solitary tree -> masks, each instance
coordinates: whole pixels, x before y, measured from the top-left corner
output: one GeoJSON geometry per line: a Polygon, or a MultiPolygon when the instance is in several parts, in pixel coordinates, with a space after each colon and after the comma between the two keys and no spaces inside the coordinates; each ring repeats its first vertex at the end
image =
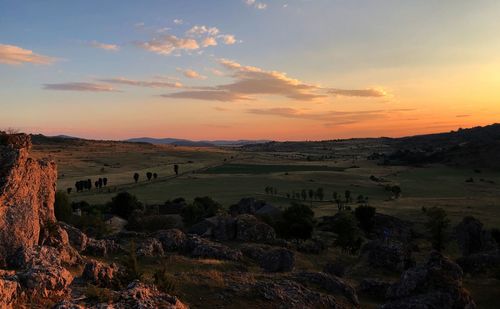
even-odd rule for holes
{"type": "Polygon", "coordinates": [[[304,201],[307,199],[307,193],[306,189],[303,189],[301,192],[301,196],[304,201]]]}
{"type": "Polygon", "coordinates": [[[121,192],[116,195],[111,201],[108,205],[112,213],[117,215],[127,220],[133,212],[137,210],[142,210],[142,204],[138,201],[137,197],[127,192],[121,192]]]}
{"type": "Polygon", "coordinates": [[[321,201],[323,201],[324,197],[324,192],[323,188],[319,187],[321,188],[317,188],[316,193],[316,197],[321,201]]]}
{"type": "Polygon", "coordinates": [[[103,185],[106,186],[107,186],[108,179],[105,177],[101,180],[103,180],[103,185]]]}
{"type": "Polygon", "coordinates": [[[158,178],[158,174],[157,173],[153,173],[153,178],[156,179],[158,178]]]}
{"type": "Polygon", "coordinates": [[[346,190],[344,195],[345,195],[346,204],[347,202],[348,204],[351,198],[351,192],[348,190],[346,190]]]}
{"type": "Polygon", "coordinates": [[[147,172],[146,176],[147,176],[148,181],[150,181],[152,177],[152,173],[151,172],[147,172]]]}
{"type": "Polygon", "coordinates": [[[174,171],[177,176],[179,172],[179,167],[176,163],[174,166],[174,171]]]}
{"type": "Polygon", "coordinates": [[[401,186],[396,185],[394,186],[393,186],[391,190],[394,195],[394,196],[397,200],[401,195],[402,191],[400,187],[401,186]]]}
{"type": "Polygon", "coordinates": [[[139,179],[139,174],[137,173],[136,172],[133,176],[135,183],[137,183],[139,179]]]}
{"type": "Polygon", "coordinates": [[[439,252],[444,249],[445,246],[447,229],[450,223],[446,213],[442,208],[432,207],[433,208],[427,209],[426,214],[428,218],[426,226],[431,236],[431,240],[433,248],[439,252]]]}
{"type": "Polygon", "coordinates": [[[314,191],[313,189],[309,189],[308,192],[309,199],[312,201],[314,197],[314,191]]]}
{"type": "Polygon", "coordinates": [[[72,190],[72,188],[70,187],[67,188],[67,193],[68,195],[71,194],[72,190]]]}
{"type": "Polygon", "coordinates": [[[103,179],[101,178],[99,178],[98,181],[99,188],[102,188],[103,186],[103,179]]]}

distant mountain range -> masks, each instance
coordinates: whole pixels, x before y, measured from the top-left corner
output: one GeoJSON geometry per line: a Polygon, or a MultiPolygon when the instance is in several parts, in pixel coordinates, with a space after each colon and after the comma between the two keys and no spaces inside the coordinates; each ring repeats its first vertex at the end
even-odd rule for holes
{"type": "Polygon", "coordinates": [[[124,140],[127,142],[137,142],[155,144],[164,144],[181,146],[202,147],[225,146],[239,146],[253,144],[260,144],[269,142],[269,140],[212,140],[194,141],[185,139],[167,138],[156,138],[143,137],[139,138],[135,138],[124,140]]]}

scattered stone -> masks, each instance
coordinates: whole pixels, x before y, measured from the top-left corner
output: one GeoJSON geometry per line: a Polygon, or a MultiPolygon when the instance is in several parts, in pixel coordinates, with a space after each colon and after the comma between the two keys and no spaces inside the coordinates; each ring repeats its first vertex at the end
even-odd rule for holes
{"type": "Polygon", "coordinates": [[[269,272],[288,272],[293,270],[295,263],[295,257],[293,252],[287,249],[281,248],[276,248],[268,251],[264,253],[260,260],[260,266],[264,271],[269,272]]]}
{"type": "Polygon", "coordinates": [[[113,308],[121,309],[122,308],[153,308],[176,309],[188,309],[189,307],[181,302],[177,297],[162,293],[154,286],[145,284],[138,281],[134,281],[128,286],[126,290],[120,292],[118,299],[120,299],[113,304],[113,308]]]}
{"type": "Polygon", "coordinates": [[[136,252],[138,256],[151,257],[160,257],[165,255],[162,244],[158,239],[154,238],[148,238],[146,239],[145,239],[140,242],[136,252]]]}
{"type": "Polygon", "coordinates": [[[273,228],[267,224],[261,221],[255,217],[251,215],[244,214],[236,217],[236,240],[242,241],[261,242],[265,242],[274,240],[276,238],[276,234],[273,228]]]}
{"type": "Polygon", "coordinates": [[[171,229],[167,230],[157,231],[154,236],[156,238],[160,241],[163,247],[164,251],[168,252],[177,251],[181,251],[185,249],[187,240],[187,236],[183,232],[178,229],[171,229]]]}
{"type": "Polygon", "coordinates": [[[95,260],[90,260],[85,266],[82,276],[83,279],[92,284],[101,287],[109,288],[116,285],[117,277],[121,276],[121,272],[118,266],[114,263],[109,265],[95,260]]]}
{"type": "Polygon", "coordinates": [[[105,257],[111,254],[127,252],[122,246],[118,244],[114,241],[109,239],[105,239],[97,240],[90,238],[88,242],[85,251],[82,253],[89,255],[97,257],[105,257]]]}
{"type": "Polygon", "coordinates": [[[70,294],[71,291],[69,287],[73,280],[73,277],[67,269],[59,265],[54,265],[46,263],[48,264],[41,264],[35,265],[24,271],[18,274],[21,285],[28,296],[34,299],[39,298],[52,299],[56,299],[64,297],[70,294]]]}
{"type": "Polygon", "coordinates": [[[476,308],[475,303],[467,290],[462,287],[462,281],[463,273],[461,268],[456,264],[444,256],[437,252],[432,252],[426,264],[409,269],[402,274],[400,281],[391,286],[387,292],[387,297],[391,301],[382,306],[381,309],[404,308],[444,308],[442,309],[465,308],[471,309],[476,308]]]}
{"type": "Polygon", "coordinates": [[[186,248],[189,253],[191,257],[200,258],[209,258],[225,260],[234,260],[232,261],[240,260],[242,256],[241,252],[237,250],[234,250],[224,245],[210,241],[194,235],[188,235],[187,248],[186,248]]]}

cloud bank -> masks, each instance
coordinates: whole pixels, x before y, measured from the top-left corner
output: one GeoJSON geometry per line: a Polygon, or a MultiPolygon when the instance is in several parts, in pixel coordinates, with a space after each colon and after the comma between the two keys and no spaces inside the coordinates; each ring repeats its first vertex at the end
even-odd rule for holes
{"type": "Polygon", "coordinates": [[[106,84],[91,83],[79,82],[70,82],[68,83],[64,83],[44,84],[43,88],[47,90],[70,91],[96,92],[114,92],[118,91],[111,86],[106,84]]]}

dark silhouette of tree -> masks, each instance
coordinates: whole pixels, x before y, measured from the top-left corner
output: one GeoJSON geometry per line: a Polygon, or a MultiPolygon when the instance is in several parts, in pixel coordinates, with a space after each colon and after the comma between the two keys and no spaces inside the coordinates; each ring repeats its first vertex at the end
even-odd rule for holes
{"type": "Polygon", "coordinates": [[[103,186],[107,186],[108,180],[105,176],[102,180],[103,180],[103,186]]]}
{"type": "Polygon", "coordinates": [[[312,201],[314,197],[314,191],[313,189],[309,189],[308,192],[309,199],[312,201]]]}
{"type": "Polygon", "coordinates": [[[311,238],[315,223],[314,218],[314,213],[311,208],[306,205],[301,204],[293,202],[292,205],[285,210],[282,215],[282,218],[278,220],[275,224],[273,224],[277,232],[280,237],[291,239],[307,239],[311,238]]]}
{"type": "Polygon", "coordinates": [[[346,190],[344,195],[345,197],[346,204],[347,203],[349,203],[351,199],[351,192],[348,190],[346,190]]]}
{"type": "Polygon", "coordinates": [[[196,197],[193,203],[187,206],[182,209],[181,214],[184,224],[189,227],[199,222],[205,218],[214,216],[219,213],[222,209],[222,205],[215,201],[209,197],[196,197]]]}
{"type": "Polygon", "coordinates": [[[134,241],[130,242],[130,246],[128,254],[123,264],[124,264],[124,279],[128,282],[130,282],[136,280],[141,280],[143,276],[143,273],[139,271],[139,267],[136,252],[136,246],[134,241]]]}
{"type": "Polygon", "coordinates": [[[153,178],[156,180],[158,178],[158,174],[157,173],[153,173],[153,178]]]}
{"type": "Polygon", "coordinates": [[[72,188],[70,187],[67,188],[67,193],[68,195],[71,194],[72,190],[72,188]]]}
{"type": "Polygon", "coordinates": [[[391,190],[394,195],[394,196],[397,200],[401,195],[402,191],[400,187],[401,186],[395,185],[394,187],[393,185],[391,190]]]}
{"type": "Polygon", "coordinates": [[[102,188],[103,186],[103,179],[101,178],[98,179],[98,184],[99,188],[102,188]]]}
{"type": "Polygon", "coordinates": [[[174,172],[177,176],[179,172],[179,167],[176,163],[174,166],[174,172]]]}
{"type": "Polygon", "coordinates": [[[92,183],[91,179],[88,179],[87,182],[87,189],[90,191],[92,188],[92,183]]]}
{"type": "Polygon", "coordinates": [[[64,191],[57,191],[55,196],[54,211],[57,220],[59,221],[70,222],[72,215],[72,208],[69,199],[67,195],[64,191]]]}
{"type": "Polygon", "coordinates": [[[141,210],[143,205],[138,201],[137,197],[127,192],[122,192],[113,197],[110,203],[108,203],[108,207],[110,208],[112,213],[125,219],[129,219],[130,215],[134,213],[134,211],[141,210]]]}
{"type": "Polygon", "coordinates": [[[301,196],[304,201],[307,199],[307,190],[305,189],[304,188],[301,192],[301,196]]]}
{"type": "Polygon", "coordinates": [[[360,235],[360,231],[358,227],[357,221],[351,212],[344,211],[339,213],[337,219],[332,227],[332,231],[337,234],[337,238],[334,243],[335,245],[340,247],[344,252],[351,254],[355,254],[360,248],[362,243],[362,239],[360,235]]]}
{"type": "Polygon", "coordinates": [[[426,226],[430,234],[431,238],[432,248],[440,252],[445,248],[445,246],[447,235],[447,230],[450,222],[445,211],[441,208],[433,207],[426,210],[427,219],[426,226]]]}
{"type": "Polygon", "coordinates": [[[99,187],[99,182],[97,181],[95,181],[94,185],[96,186],[94,187],[98,189],[99,187]]]}
{"type": "Polygon", "coordinates": [[[138,182],[140,175],[138,173],[134,173],[133,177],[136,184],[138,182]]]}
{"type": "Polygon", "coordinates": [[[373,218],[376,212],[376,208],[366,205],[361,205],[363,206],[358,206],[355,210],[355,215],[360,224],[361,229],[366,233],[370,233],[372,229],[374,222],[373,223],[373,218]]]}
{"type": "Polygon", "coordinates": [[[323,201],[324,197],[324,192],[323,188],[319,187],[321,188],[317,188],[315,195],[316,195],[317,199],[320,199],[318,200],[323,201]]]}
{"type": "Polygon", "coordinates": [[[149,182],[152,178],[152,173],[151,172],[147,172],[146,175],[149,182]]]}

